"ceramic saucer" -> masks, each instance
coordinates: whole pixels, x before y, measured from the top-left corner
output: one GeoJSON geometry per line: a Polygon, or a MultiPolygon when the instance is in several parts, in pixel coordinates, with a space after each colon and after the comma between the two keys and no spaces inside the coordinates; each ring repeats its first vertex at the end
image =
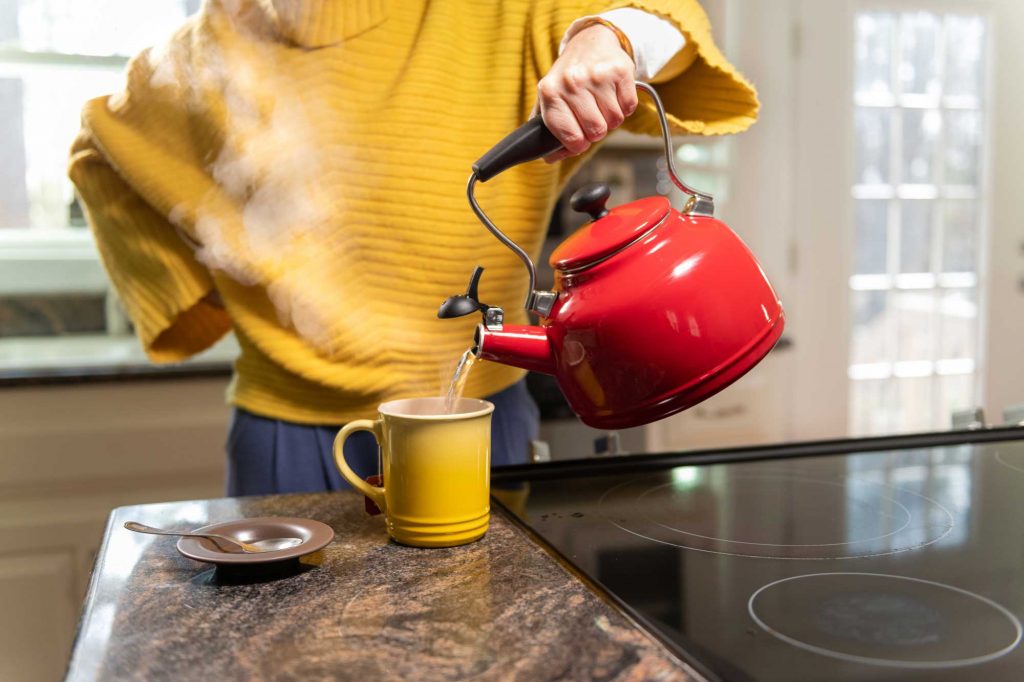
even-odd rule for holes
{"type": "Polygon", "coordinates": [[[206,539],[185,537],[178,539],[177,549],[183,555],[194,560],[222,565],[229,564],[262,564],[299,558],[323,548],[333,540],[334,532],[332,528],[323,523],[309,519],[282,517],[261,517],[244,519],[208,525],[195,530],[195,532],[220,534],[246,542],[252,542],[271,538],[294,537],[303,540],[300,544],[284,549],[258,553],[235,553],[222,551],[212,542],[206,539]]]}

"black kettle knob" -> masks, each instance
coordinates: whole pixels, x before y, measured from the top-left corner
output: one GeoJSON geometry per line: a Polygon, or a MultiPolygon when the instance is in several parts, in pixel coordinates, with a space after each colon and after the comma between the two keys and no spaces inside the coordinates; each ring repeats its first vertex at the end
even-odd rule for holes
{"type": "Polygon", "coordinates": [[[578,212],[588,213],[593,220],[598,220],[608,214],[609,210],[605,207],[610,195],[610,189],[607,184],[597,183],[584,186],[573,193],[570,202],[572,209],[578,212]]]}

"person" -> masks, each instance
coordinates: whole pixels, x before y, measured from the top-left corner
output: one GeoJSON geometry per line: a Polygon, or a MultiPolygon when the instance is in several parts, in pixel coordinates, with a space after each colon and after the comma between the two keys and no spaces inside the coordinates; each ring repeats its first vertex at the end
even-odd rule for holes
{"type": "MultiPolygon", "coordinates": [[[[437,320],[438,303],[464,288],[474,264],[486,266],[480,299],[505,308],[509,323],[525,323],[526,273],[516,256],[481,227],[465,202],[465,184],[472,162],[537,109],[564,148],[545,159],[513,168],[477,190],[481,204],[508,235],[536,257],[554,199],[589,150],[620,124],[646,134],[658,132],[653,110],[634,90],[637,75],[656,83],[676,133],[713,135],[741,132],[754,122],[759,107],[755,91],[716,48],[706,14],[696,0],[470,2],[462,0],[208,0],[165,44],[144,51],[129,63],[124,91],[87,102],[69,166],[110,278],[148,356],[156,363],[177,362],[201,352],[232,329],[241,348],[227,396],[234,409],[227,445],[229,495],[309,491],[344,488],[330,452],[339,424],[374,415],[378,403],[406,396],[439,395],[456,360],[471,342],[475,319],[437,320]]],[[[465,394],[495,403],[492,459],[496,465],[526,461],[528,440],[536,437],[538,416],[518,369],[483,361],[470,374],[465,394]]],[[[370,434],[350,438],[345,455],[362,476],[377,472],[377,450],[370,434]]]]}

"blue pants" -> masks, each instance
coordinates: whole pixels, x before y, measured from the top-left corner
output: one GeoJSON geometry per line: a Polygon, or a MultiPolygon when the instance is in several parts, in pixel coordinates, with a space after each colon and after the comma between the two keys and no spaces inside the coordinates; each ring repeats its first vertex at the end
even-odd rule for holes
{"type": "MultiPolygon", "coordinates": [[[[227,495],[233,496],[337,490],[351,488],[340,475],[333,458],[333,443],[340,425],[320,426],[299,424],[257,416],[237,407],[233,414],[227,444],[227,495]]],[[[525,463],[528,459],[529,441],[537,438],[539,425],[538,409],[527,391],[524,380],[488,398],[496,406],[492,418],[492,466],[525,463]]],[[[363,478],[378,473],[378,447],[372,433],[356,432],[345,442],[345,456],[350,466],[363,478]]]]}

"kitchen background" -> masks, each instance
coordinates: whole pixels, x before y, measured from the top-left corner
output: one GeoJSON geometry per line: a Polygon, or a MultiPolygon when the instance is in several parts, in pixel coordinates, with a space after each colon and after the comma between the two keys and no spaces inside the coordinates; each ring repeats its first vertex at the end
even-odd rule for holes
{"type": "MultiPolygon", "coordinates": [[[[761,365],[728,390],[692,410],[642,429],[607,435],[578,425],[549,379],[531,376],[530,385],[546,417],[536,457],[558,459],[612,452],[656,451],[949,429],[955,413],[983,407],[990,424],[1013,418],[1013,407],[1024,402],[1024,230],[1019,185],[1024,171],[1023,91],[1017,71],[1024,62],[1024,4],[1016,0],[961,1],[947,0],[704,0],[721,46],[760,89],[764,112],[756,127],[738,138],[677,140],[676,154],[688,182],[715,195],[719,215],[751,245],[783,299],[788,318],[785,340],[761,365]]],[[[105,519],[112,507],[133,503],[216,497],[222,494],[223,446],[229,411],[222,402],[228,368],[236,348],[231,338],[181,368],[148,368],[108,285],[64,168],[84,100],[117,89],[127,57],[156,42],[200,5],[199,0],[0,0],[0,548],[0,604],[20,618],[0,620],[0,679],[54,679],[60,675],[105,519]]],[[[672,192],[656,140],[616,133],[567,190],[594,180],[613,185],[612,205],[637,196],[672,192]]],[[[562,200],[553,216],[547,252],[581,221],[562,200]]]]}

